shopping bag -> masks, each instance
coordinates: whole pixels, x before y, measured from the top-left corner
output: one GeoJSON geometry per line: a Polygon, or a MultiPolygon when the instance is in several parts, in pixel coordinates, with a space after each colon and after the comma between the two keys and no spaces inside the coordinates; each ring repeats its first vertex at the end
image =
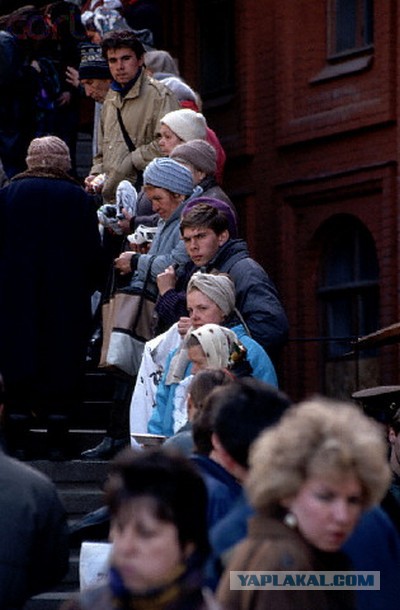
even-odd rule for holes
{"type": "Polygon", "coordinates": [[[155,311],[156,297],[147,290],[147,286],[150,273],[150,265],[143,289],[125,288],[117,291],[102,308],[103,322],[103,339],[99,367],[122,376],[134,377],[139,369],[145,342],[154,337],[157,323],[157,317],[155,311]]]}
{"type": "Polygon", "coordinates": [[[81,591],[94,586],[98,585],[107,581],[107,576],[108,572],[110,555],[112,548],[111,543],[99,542],[88,542],[84,541],[81,546],[79,561],[79,573],[80,589],[81,591]]]}

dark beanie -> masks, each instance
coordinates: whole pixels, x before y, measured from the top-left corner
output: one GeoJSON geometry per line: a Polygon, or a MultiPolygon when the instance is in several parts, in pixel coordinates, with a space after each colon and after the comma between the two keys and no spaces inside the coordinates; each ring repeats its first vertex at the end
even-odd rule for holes
{"type": "Polygon", "coordinates": [[[79,67],[79,78],[82,79],[113,79],[112,78],[107,61],[103,56],[101,46],[93,43],[84,43],[80,46],[81,56],[81,61],[79,67]]]}
{"type": "Polygon", "coordinates": [[[238,229],[237,222],[234,210],[225,202],[221,200],[214,198],[205,196],[203,197],[200,196],[192,199],[187,203],[182,211],[182,216],[184,216],[192,209],[198,204],[205,204],[217,209],[225,214],[227,218],[228,223],[228,227],[230,238],[234,239],[238,239],[238,229]]]}

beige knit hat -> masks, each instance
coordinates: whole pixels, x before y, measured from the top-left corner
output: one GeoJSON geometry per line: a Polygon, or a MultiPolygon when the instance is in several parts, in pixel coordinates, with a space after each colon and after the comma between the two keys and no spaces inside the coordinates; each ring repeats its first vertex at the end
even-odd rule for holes
{"type": "Polygon", "coordinates": [[[179,162],[190,163],[195,169],[199,170],[207,175],[215,175],[217,166],[216,159],[216,152],[213,146],[204,140],[196,139],[176,146],[170,154],[170,158],[172,158],[179,162]]]}
{"type": "Polygon", "coordinates": [[[207,125],[205,117],[200,113],[187,108],[183,108],[168,113],[161,119],[161,123],[167,125],[179,138],[185,142],[196,139],[206,139],[206,129],[207,125]]]}
{"type": "Polygon", "coordinates": [[[71,167],[71,161],[69,149],[65,142],[56,136],[43,136],[45,137],[36,138],[32,140],[28,148],[26,162],[28,169],[46,168],[53,169],[58,169],[67,172],[71,167]]]}

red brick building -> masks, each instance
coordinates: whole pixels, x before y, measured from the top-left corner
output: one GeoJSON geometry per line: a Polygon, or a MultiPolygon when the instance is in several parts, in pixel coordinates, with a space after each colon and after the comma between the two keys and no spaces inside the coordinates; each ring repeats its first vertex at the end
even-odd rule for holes
{"type": "Polygon", "coordinates": [[[400,383],[397,345],[359,352],[358,357],[343,357],[351,347],[349,340],[400,320],[398,291],[399,259],[398,170],[399,128],[399,12],[396,0],[297,0],[291,3],[272,0],[164,0],[165,46],[178,58],[183,77],[203,95],[205,115],[222,140],[229,157],[224,184],[239,209],[243,237],[247,239],[253,256],[266,268],[278,286],[290,320],[290,340],[282,356],[281,385],[296,399],[316,391],[347,398],[354,389],[380,384],[400,383]]]}

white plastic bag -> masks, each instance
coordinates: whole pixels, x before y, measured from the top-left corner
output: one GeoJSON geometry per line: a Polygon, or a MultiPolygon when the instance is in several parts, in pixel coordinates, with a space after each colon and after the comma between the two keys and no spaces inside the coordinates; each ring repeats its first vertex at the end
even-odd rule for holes
{"type": "Polygon", "coordinates": [[[79,573],[80,587],[81,591],[88,588],[105,582],[107,578],[110,555],[112,547],[112,543],[102,542],[92,542],[88,541],[82,543],[80,552],[79,565],[79,573]]]}

